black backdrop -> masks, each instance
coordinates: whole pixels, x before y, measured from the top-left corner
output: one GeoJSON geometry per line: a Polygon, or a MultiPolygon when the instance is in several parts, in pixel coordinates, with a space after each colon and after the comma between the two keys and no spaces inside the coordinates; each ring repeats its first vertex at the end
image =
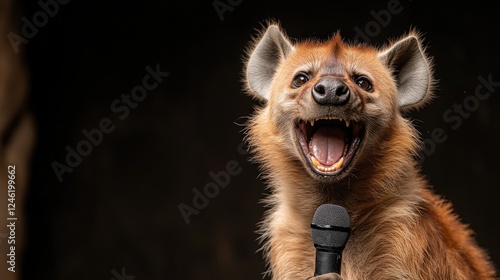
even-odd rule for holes
{"type": "MultiPolygon", "coordinates": [[[[73,0],[61,5],[26,45],[26,60],[31,76],[30,105],[37,118],[38,139],[28,200],[29,243],[24,270],[24,279],[172,279],[260,279],[264,268],[255,233],[264,209],[259,202],[265,190],[256,166],[250,163],[241,146],[243,118],[251,113],[254,102],[242,93],[240,78],[243,50],[249,40],[267,19],[278,19],[292,38],[318,37],[324,39],[339,29],[344,38],[354,38],[357,29],[365,30],[372,43],[381,45],[415,27],[425,34],[428,51],[434,58],[436,76],[439,80],[438,97],[432,104],[410,115],[424,138],[430,138],[436,128],[447,135],[446,141],[427,145],[423,170],[437,192],[453,202],[463,221],[471,225],[481,246],[487,249],[496,263],[500,263],[500,224],[498,220],[500,192],[499,168],[500,114],[495,111],[500,105],[499,86],[492,87],[490,96],[475,97],[475,89],[480,83],[479,77],[500,81],[498,32],[499,22],[495,6],[477,1],[453,2],[396,0],[359,2],[351,1],[162,1],[89,1],[73,0]],[[215,181],[210,175],[226,169],[237,169],[229,181],[187,225],[178,208],[181,203],[193,207],[194,192],[215,181]],[[142,96],[136,87],[142,85],[148,67],[170,73],[155,87],[142,96]],[[85,154],[80,161],[70,156],[72,172],[63,173],[61,183],[54,170],[55,162],[66,165],[68,150],[79,148],[85,154]],[[103,120],[115,129],[96,139],[89,150],[83,130],[96,132],[103,120]],[[133,90],[140,98],[139,102],[130,101],[128,115],[121,94],[130,96],[133,90]],[[467,110],[462,116],[452,110],[465,102],[467,110]],[[442,116],[451,109],[453,121],[442,116]],[[387,15],[388,5],[394,10],[389,19],[387,15]],[[214,5],[226,11],[218,13],[214,5]]],[[[18,23],[23,25],[23,15],[30,21],[42,8],[38,2],[24,0],[18,23]]]]}

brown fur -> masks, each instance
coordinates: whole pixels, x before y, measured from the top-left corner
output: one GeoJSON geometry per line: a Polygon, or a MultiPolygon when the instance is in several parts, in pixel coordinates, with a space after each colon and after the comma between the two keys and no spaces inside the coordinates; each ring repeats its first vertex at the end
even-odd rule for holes
{"type": "MultiPolygon", "coordinates": [[[[398,108],[398,91],[393,70],[380,59],[380,55],[395,43],[383,49],[377,49],[370,46],[345,44],[338,34],[325,42],[320,42],[309,40],[292,44],[294,49],[280,58],[275,70],[268,98],[261,98],[253,89],[251,83],[247,84],[248,92],[264,101],[248,124],[247,138],[269,186],[270,194],[266,201],[269,207],[260,228],[264,254],[269,264],[269,272],[273,279],[305,279],[313,275],[315,252],[311,237],[310,223],[317,207],[324,203],[333,203],[344,206],[350,214],[352,233],[343,253],[342,280],[381,279],[493,279],[495,272],[485,253],[476,244],[468,227],[460,223],[449,204],[433,193],[421,175],[414,157],[419,146],[418,134],[409,121],[404,118],[400,111],[421,106],[431,98],[432,78],[423,101],[406,108],[398,108]],[[344,78],[351,88],[356,88],[348,76],[354,71],[365,73],[374,81],[374,92],[370,94],[354,90],[352,100],[341,110],[334,111],[337,116],[366,122],[366,130],[362,147],[346,175],[332,180],[319,180],[304,163],[293,137],[293,121],[298,118],[307,119],[313,118],[322,112],[310,97],[311,87],[320,75],[314,75],[306,85],[297,89],[290,89],[290,82],[296,71],[305,65],[318,73],[324,70],[344,78]]],[[[250,57],[263,35],[255,41],[249,52],[250,57]]],[[[429,58],[424,57],[429,70],[429,77],[433,78],[429,58]]],[[[413,36],[418,40],[418,35],[412,31],[406,38],[413,36]]],[[[419,42],[418,47],[424,52],[419,42]]]]}

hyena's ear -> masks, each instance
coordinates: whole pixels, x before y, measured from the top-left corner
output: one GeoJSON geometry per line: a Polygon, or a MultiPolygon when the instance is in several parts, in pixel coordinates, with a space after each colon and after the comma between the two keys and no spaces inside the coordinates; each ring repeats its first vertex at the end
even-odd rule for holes
{"type": "Polygon", "coordinates": [[[285,59],[294,48],[287,36],[283,33],[277,25],[271,24],[260,38],[256,40],[253,46],[248,53],[248,57],[245,75],[246,85],[250,93],[259,99],[264,101],[269,98],[271,84],[277,68],[283,59],[285,59]]]}
{"type": "Polygon", "coordinates": [[[387,48],[379,52],[379,56],[393,72],[393,76],[397,84],[399,107],[404,110],[407,109],[418,108],[428,102],[432,97],[433,77],[432,64],[430,60],[426,55],[419,38],[418,34],[412,32],[405,37],[393,43],[387,48]]]}

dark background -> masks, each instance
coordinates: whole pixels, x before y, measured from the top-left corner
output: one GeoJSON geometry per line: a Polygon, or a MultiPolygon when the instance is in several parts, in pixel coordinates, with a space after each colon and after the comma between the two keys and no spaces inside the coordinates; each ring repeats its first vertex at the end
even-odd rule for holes
{"type": "MultiPolygon", "coordinates": [[[[36,115],[38,138],[27,205],[29,240],[23,279],[116,279],[122,272],[137,279],[260,279],[264,268],[255,231],[263,213],[263,207],[259,202],[265,192],[264,184],[258,179],[258,170],[238,148],[243,138],[242,125],[256,103],[242,93],[241,74],[243,53],[248,41],[267,19],[278,19],[291,37],[299,39],[313,36],[324,39],[338,30],[347,40],[355,36],[354,27],[362,29],[375,18],[370,11],[386,10],[388,1],[231,1],[235,6],[220,18],[211,1],[138,1],[128,4],[123,1],[89,1],[73,0],[61,7],[26,45],[25,56],[31,77],[30,106],[36,115]],[[85,138],[81,131],[96,129],[103,118],[110,118],[117,129],[103,137],[102,142],[59,182],[52,167],[54,161],[65,164],[66,146],[74,148],[85,138]],[[238,163],[242,173],[230,178],[230,183],[186,224],[178,208],[180,202],[192,206],[193,188],[201,190],[212,180],[208,173],[223,171],[232,159],[238,163]],[[148,65],[154,67],[171,74],[123,120],[109,108],[113,101],[142,83],[148,65]]],[[[473,94],[480,76],[500,81],[498,42],[499,15],[492,3],[419,1],[401,0],[402,12],[395,14],[372,38],[372,43],[381,45],[415,27],[424,33],[428,52],[434,57],[436,76],[439,80],[438,99],[420,111],[409,114],[424,138],[429,138],[434,129],[443,129],[448,140],[435,146],[435,151],[424,159],[423,171],[437,192],[453,202],[457,213],[475,230],[479,244],[488,250],[495,263],[500,263],[500,225],[498,221],[500,190],[498,155],[500,139],[500,98],[495,91],[456,129],[443,119],[443,113],[473,94]]],[[[21,1],[18,25],[24,15],[30,20],[41,8],[37,1],[21,1]]]]}

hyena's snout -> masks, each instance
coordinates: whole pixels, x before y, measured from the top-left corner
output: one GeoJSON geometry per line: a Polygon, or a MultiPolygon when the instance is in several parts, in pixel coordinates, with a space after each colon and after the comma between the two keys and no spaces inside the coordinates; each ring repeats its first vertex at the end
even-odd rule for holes
{"type": "Polygon", "coordinates": [[[349,100],[350,96],[350,91],[347,85],[340,79],[336,77],[329,77],[322,77],[312,88],[312,95],[313,99],[317,104],[321,105],[334,106],[338,106],[346,104],[349,100]]]}

